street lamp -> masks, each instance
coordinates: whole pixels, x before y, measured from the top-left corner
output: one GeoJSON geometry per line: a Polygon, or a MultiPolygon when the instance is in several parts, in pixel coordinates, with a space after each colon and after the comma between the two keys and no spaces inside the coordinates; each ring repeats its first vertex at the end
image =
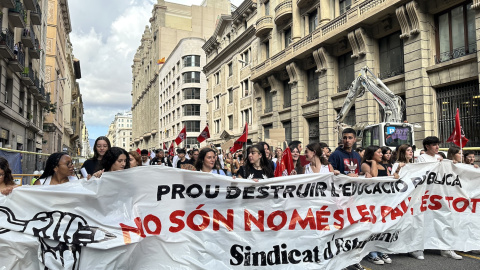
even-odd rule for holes
{"type": "Polygon", "coordinates": [[[50,81],[44,83],[44,85],[57,81],[62,81],[67,79],[65,76],[64,78],[60,78],[50,81]]]}

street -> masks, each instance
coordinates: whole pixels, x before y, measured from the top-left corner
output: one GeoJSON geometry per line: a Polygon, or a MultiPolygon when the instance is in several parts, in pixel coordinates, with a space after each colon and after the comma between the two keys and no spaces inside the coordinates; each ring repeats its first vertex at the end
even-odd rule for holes
{"type": "Polygon", "coordinates": [[[441,270],[445,269],[466,270],[476,270],[480,268],[480,256],[469,252],[455,252],[463,257],[463,260],[456,260],[440,256],[439,250],[425,250],[424,252],[425,260],[418,260],[406,254],[395,254],[389,255],[392,260],[392,264],[376,265],[364,259],[361,263],[364,268],[368,270],[387,270],[385,269],[394,270],[417,269],[437,269],[441,270]]]}

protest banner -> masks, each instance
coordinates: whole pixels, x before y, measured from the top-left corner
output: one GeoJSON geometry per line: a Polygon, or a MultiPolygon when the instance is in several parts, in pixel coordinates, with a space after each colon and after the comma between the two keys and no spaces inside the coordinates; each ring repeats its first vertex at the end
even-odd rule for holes
{"type": "Polygon", "coordinates": [[[408,164],[400,172],[400,179],[385,177],[367,179],[327,174],[315,174],[279,177],[255,182],[206,173],[182,170],[161,166],[138,167],[116,172],[104,173],[101,179],[50,186],[21,186],[7,196],[0,196],[0,244],[0,268],[16,269],[104,269],[256,269],[263,267],[274,269],[339,269],[360,261],[370,251],[401,253],[422,249],[459,250],[480,250],[480,215],[477,206],[480,201],[479,170],[470,166],[443,161],[434,163],[408,164]]]}

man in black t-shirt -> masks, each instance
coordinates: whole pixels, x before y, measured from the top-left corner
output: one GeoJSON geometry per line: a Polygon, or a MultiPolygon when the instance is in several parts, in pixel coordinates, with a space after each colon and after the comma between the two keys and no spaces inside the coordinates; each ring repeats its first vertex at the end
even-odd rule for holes
{"type": "Polygon", "coordinates": [[[156,155],[152,160],[151,159],[150,165],[162,165],[162,164],[166,166],[172,167],[172,165],[169,159],[165,157],[165,154],[163,149],[158,149],[155,151],[156,155]]]}

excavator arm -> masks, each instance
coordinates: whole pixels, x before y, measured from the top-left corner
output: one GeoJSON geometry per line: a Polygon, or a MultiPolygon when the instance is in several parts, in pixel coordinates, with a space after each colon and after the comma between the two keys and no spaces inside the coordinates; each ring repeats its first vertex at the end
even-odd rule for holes
{"type": "Polygon", "coordinates": [[[336,118],[336,122],[340,125],[351,108],[355,103],[356,99],[364,94],[365,90],[369,91],[384,110],[383,121],[386,122],[401,122],[402,118],[404,104],[402,99],[396,95],[379,79],[378,79],[368,67],[362,68],[360,73],[350,86],[349,91],[342,107],[336,118]]]}

